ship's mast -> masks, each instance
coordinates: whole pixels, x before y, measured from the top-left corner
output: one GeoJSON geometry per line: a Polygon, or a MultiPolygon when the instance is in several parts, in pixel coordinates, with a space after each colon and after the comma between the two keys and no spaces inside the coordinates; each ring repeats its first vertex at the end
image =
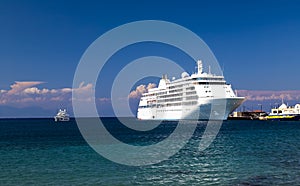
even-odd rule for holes
{"type": "Polygon", "coordinates": [[[203,70],[203,65],[201,60],[198,60],[197,62],[198,74],[202,74],[203,70]]]}

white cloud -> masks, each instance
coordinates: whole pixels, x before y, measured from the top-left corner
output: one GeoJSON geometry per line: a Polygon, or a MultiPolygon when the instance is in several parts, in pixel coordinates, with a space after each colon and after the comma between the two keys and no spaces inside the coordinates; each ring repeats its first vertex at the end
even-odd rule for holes
{"type": "Polygon", "coordinates": [[[112,100],[109,98],[104,97],[97,99],[101,102],[110,102],[112,100]]]}
{"type": "Polygon", "coordinates": [[[77,101],[90,102],[94,100],[95,99],[93,95],[94,91],[93,86],[91,83],[89,83],[85,85],[83,81],[79,86],[78,88],[75,88],[71,91],[73,91],[73,95],[72,99],[77,101]]]}
{"type": "Polygon", "coordinates": [[[54,94],[58,92],[57,90],[53,89],[52,90],[51,88],[50,93],[54,94]]]}
{"type": "Polygon", "coordinates": [[[37,81],[28,81],[24,82],[16,81],[13,85],[9,86],[12,88],[6,93],[9,95],[16,94],[20,93],[27,88],[37,85],[44,83],[45,82],[37,81]]]}
{"type": "Polygon", "coordinates": [[[157,85],[153,83],[149,83],[147,86],[147,90],[152,89],[150,88],[155,88],[156,86],[157,85]]]}
{"type": "Polygon", "coordinates": [[[92,91],[93,87],[94,86],[90,83],[89,83],[85,85],[84,86],[84,82],[82,82],[81,84],[80,82],[79,88],[74,89],[74,91],[83,92],[88,92],[92,91]]]}
{"type": "Polygon", "coordinates": [[[72,89],[70,88],[62,88],[60,91],[64,93],[67,93],[72,92],[72,89]]]}
{"type": "Polygon", "coordinates": [[[155,86],[157,85],[153,83],[149,83],[147,86],[142,84],[142,85],[137,86],[135,90],[131,91],[128,97],[130,98],[137,99],[135,98],[140,98],[142,94],[148,92],[149,89],[157,87],[155,86]]]}
{"type": "Polygon", "coordinates": [[[27,88],[23,90],[24,93],[29,94],[39,94],[40,92],[40,90],[39,89],[35,87],[30,87],[32,88],[27,88]]]}

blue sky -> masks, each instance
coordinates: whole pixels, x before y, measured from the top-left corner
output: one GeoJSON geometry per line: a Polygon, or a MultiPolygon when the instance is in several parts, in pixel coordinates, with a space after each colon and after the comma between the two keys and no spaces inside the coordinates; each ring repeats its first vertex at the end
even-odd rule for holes
{"type": "MultiPolygon", "coordinates": [[[[224,74],[228,82],[232,83],[235,89],[244,90],[300,90],[298,81],[300,64],[300,1],[294,1],[149,1],[24,1],[2,0],[0,4],[0,65],[0,90],[10,90],[15,81],[45,82],[33,85],[25,88],[38,87],[39,90],[62,90],[66,88],[71,88],[75,69],[83,53],[92,42],[104,33],[115,27],[129,22],[149,19],[170,21],[183,26],[198,34],[208,45],[214,53],[224,70],[224,74]]],[[[112,74],[108,79],[114,79],[113,75],[117,73],[114,65],[107,65],[106,74],[112,74]]],[[[146,47],[141,47],[138,53],[146,53],[151,50],[146,47]]],[[[105,91],[98,96],[108,97],[109,91],[105,91]]],[[[5,104],[12,110],[16,107],[16,104],[5,104]]],[[[125,65],[131,57],[128,57],[120,66],[125,65]]],[[[3,107],[0,114],[5,115],[5,111],[3,107]]],[[[104,87],[109,90],[109,82],[104,87]]],[[[53,103],[53,108],[60,105],[53,103]]],[[[192,71],[194,67],[186,66],[192,71]]],[[[171,51],[166,48],[166,54],[171,51]]],[[[151,51],[156,51],[153,46],[151,51]]],[[[41,105],[44,109],[48,107],[41,105]]],[[[116,61],[121,61],[116,57],[116,61]]]]}

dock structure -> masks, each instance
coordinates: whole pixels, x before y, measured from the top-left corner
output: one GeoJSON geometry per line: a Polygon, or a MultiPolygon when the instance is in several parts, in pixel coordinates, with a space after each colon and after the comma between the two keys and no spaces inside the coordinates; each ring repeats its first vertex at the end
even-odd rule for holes
{"type": "Polygon", "coordinates": [[[266,116],[269,115],[265,112],[261,110],[256,110],[252,111],[237,112],[233,112],[233,113],[229,115],[228,120],[261,120],[261,118],[266,116]]]}

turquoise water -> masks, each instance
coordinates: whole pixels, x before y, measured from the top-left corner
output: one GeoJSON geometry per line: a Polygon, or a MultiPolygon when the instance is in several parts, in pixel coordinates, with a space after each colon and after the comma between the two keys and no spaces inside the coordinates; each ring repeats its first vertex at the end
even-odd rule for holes
{"type": "MultiPolygon", "coordinates": [[[[139,167],[133,167],[117,164],[105,159],[92,150],[82,138],[74,120],[68,123],[55,123],[50,119],[15,119],[7,120],[1,119],[0,124],[0,185],[300,185],[300,122],[239,121],[225,121],[218,135],[210,147],[200,153],[197,146],[202,135],[206,123],[200,122],[193,136],[187,145],[171,158],[158,164],[139,167]]],[[[176,126],[175,122],[164,123],[153,131],[142,133],[135,133],[121,126],[115,118],[109,118],[103,120],[113,134],[123,141],[130,143],[142,143],[146,142],[155,143],[162,140],[172,132],[176,126]]]]}

